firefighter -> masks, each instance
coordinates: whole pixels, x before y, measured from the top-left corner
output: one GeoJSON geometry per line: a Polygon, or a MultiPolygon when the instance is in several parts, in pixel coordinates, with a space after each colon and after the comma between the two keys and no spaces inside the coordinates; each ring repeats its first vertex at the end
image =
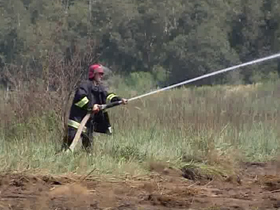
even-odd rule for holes
{"type": "Polygon", "coordinates": [[[69,120],[68,118],[67,134],[64,139],[63,144],[63,149],[67,149],[71,144],[74,138],[80,123],[87,113],[90,111],[93,113],[83,129],[83,131],[81,135],[82,139],[82,144],[84,148],[88,151],[91,147],[93,138],[93,132],[101,133],[110,135],[112,132],[109,117],[107,112],[100,109],[99,105],[108,103],[116,101],[122,101],[122,104],[126,104],[128,100],[120,97],[113,93],[108,93],[105,88],[102,84],[102,78],[104,74],[105,67],[99,64],[94,64],[89,67],[88,76],[88,80],[81,82],[75,93],[75,94],[70,111],[69,120]]]}

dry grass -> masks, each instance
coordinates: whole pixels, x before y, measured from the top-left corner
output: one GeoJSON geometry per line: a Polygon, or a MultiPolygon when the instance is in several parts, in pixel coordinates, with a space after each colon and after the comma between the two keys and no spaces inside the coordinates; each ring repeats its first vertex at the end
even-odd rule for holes
{"type": "MultiPolygon", "coordinates": [[[[279,137],[280,95],[279,82],[269,84],[231,87],[227,86],[188,88],[167,91],[144,99],[132,102],[128,105],[114,108],[109,111],[115,132],[113,136],[96,135],[92,154],[88,155],[81,151],[71,154],[54,155],[60,147],[63,131],[63,127],[58,112],[49,107],[56,95],[52,96],[36,93],[38,97],[31,105],[25,97],[24,106],[6,100],[6,104],[1,103],[1,118],[6,119],[1,126],[0,151],[1,170],[43,170],[48,173],[55,173],[59,174],[70,173],[86,174],[95,169],[94,174],[122,174],[139,175],[148,173],[147,162],[167,162],[175,167],[180,168],[190,163],[204,167],[215,168],[228,171],[233,171],[236,164],[239,160],[261,161],[272,159],[278,155],[279,149],[279,137]],[[16,111],[17,116],[11,117],[14,109],[22,112],[16,111]]],[[[116,92],[126,96],[126,92],[120,89],[116,92]]]]}

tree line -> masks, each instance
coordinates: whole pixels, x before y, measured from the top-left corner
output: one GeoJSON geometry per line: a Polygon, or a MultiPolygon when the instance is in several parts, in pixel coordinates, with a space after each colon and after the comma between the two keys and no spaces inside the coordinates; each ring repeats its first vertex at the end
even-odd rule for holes
{"type": "MultiPolygon", "coordinates": [[[[109,67],[118,74],[125,76],[144,73],[149,75],[162,85],[178,82],[217,70],[278,52],[280,48],[280,0],[190,0],[89,0],[0,0],[0,72],[15,72],[27,75],[35,75],[42,80],[54,65],[54,59],[67,65],[71,65],[75,60],[78,71],[85,71],[90,63],[99,62],[109,67]]],[[[245,71],[237,71],[199,82],[202,84],[233,83],[239,82],[250,83],[262,79],[277,78],[280,72],[280,61],[250,67],[245,71]]],[[[2,84],[10,80],[8,76],[2,76],[2,84]]]]}

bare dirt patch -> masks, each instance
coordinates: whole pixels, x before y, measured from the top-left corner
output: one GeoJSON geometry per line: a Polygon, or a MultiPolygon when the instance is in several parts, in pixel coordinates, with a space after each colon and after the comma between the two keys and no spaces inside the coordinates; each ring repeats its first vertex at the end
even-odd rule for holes
{"type": "Polygon", "coordinates": [[[280,208],[280,175],[279,162],[271,162],[266,164],[262,163],[246,163],[242,164],[242,169],[239,176],[235,177],[228,177],[223,180],[209,179],[204,184],[198,183],[199,176],[195,176],[194,180],[184,178],[184,171],[179,171],[163,165],[154,163],[151,166],[152,175],[149,177],[126,180],[121,180],[101,181],[100,179],[88,178],[84,180],[79,177],[63,177],[41,176],[17,174],[5,174],[0,176],[0,209],[7,210],[37,209],[42,210],[54,209],[59,210],[82,210],[95,209],[120,210],[145,209],[149,210],[156,209],[169,209],[173,210],[182,209],[210,209],[224,210],[239,209],[276,209],[280,208]]]}

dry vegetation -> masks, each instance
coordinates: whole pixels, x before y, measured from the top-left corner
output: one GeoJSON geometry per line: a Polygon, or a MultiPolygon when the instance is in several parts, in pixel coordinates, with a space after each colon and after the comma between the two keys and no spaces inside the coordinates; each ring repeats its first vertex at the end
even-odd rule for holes
{"type": "MultiPolygon", "coordinates": [[[[114,130],[114,136],[95,135],[93,150],[91,156],[82,151],[73,154],[56,154],[60,148],[64,127],[65,110],[69,111],[67,106],[74,86],[79,80],[76,73],[79,68],[77,60],[71,64],[60,63],[53,59],[50,63],[54,64],[49,69],[49,76],[45,78],[34,77],[22,86],[8,93],[3,91],[4,99],[1,104],[1,130],[0,149],[1,171],[14,170],[18,171],[33,170],[41,170],[47,173],[54,173],[58,174],[71,172],[83,174],[95,169],[94,173],[103,174],[145,174],[149,171],[147,165],[153,161],[165,162],[177,168],[182,168],[187,165],[196,165],[214,173],[232,173],[238,161],[264,161],[272,159],[278,155],[279,145],[279,82],[242,86],[223,86],[190,88],[184,88],[168,91],[135,101],[124,107],[119,107],[109,110],[114,130]],[[36,82],[40,79],[46,83],[36,82]],[[44,87],[52,87],[52,90],[44,87]]],[[[137,91],[121,86],[114,91],[124,96],[129,96],[137,91]]],[[[112,80],[112,87],[116,87],[114,81],[120,80],[112,80]]]]}
{"type": "MultiPolygon", "coordinates": [[[[2,91],[3,100],[0,105],[1,126],[0,131],[0,169],[3,175],[0,180],[0,208],[5,209],[114,209],[188,209],[237,209],[277,209],[279,205],[278,197],[279,193],[279,161],[272,161],[277,159],[279,150],[279,95],[279,81],[269,83],[250,85],[181,88],[164,92],[109,110],[114,130],[114,136],[95,135],[92,153],[88,154],[81,149],[72,154],[59,153],[64,127],[63,120],[72,91],[71,87],[79,81],[75,75],[77,66],[59,63],[59,68],[49,68],[55,70],[47,80],[37,76],[25,83],[21,82],[21,86],[9,92],[2,91]],[[47,86],[36,81],[50,81],[47,86]],[[67,77],[60,75],[68,71],[67,77]],[[45,87],[53,87],[52,91],[45,87]],[[260,163],[266,161],[272,164],[260,163]]],[[[132,96],[137,94],[137,90],[118,83],[121,79],[113,75],[111,82],[113,90],[124,96],[132,96]]]]}

